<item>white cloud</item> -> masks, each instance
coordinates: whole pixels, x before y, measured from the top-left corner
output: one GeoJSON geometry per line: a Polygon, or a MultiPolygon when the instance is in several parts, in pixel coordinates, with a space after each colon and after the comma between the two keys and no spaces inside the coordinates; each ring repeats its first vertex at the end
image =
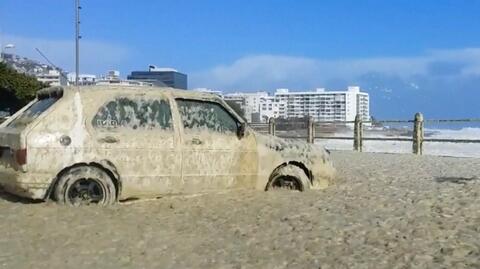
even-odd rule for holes
{"type": "MultiPolygon", "coordinates": [[[[40,49],[55,65],[68,71],[73,71],[75,67],[75,45],[74,40],[62,39],[53,39],[33,38],[4,34],[1,40],[3,44],[14,44],[15,48],[7,51],[45,63],[45,61],[37,52],[35,48],[40,49]]],[[[81,40],[80,47],[80,68],[82,73],[92,73],[96,74],[105,73],[106,70],[114,68],[127,59],[129,55],[129,50],[125,47],[118,45],[100,41],[81,40]]]]}
{"type": "Polygon", "coordinates": [[[295,89],[302,89],[329,86],[325,83],[334,80],[340,80],[352,85],[360,76],[370,73],[378,73],[406,78],[417,75],[434,75],[435,72],[444,76],[450,75],[454,76],[475,75],[480,75],[480,48],[467,48],[454,50],[433,50],[417,57],[380,57],[356,59],[349,59],[327,60],[299,57],[276,55],[256,55],[243,57],[227,65],[223,65],[191,74],[191,87],[206,87],[227,90],[246,90],[271,89],[283,87],[289,87],[295,89]]]}
{"type": "Polygon", "coordinates": [[[294,74],[298,80],[309,79],[317,72],[317,66],[315,61],[307,58],[280,56],[262,55],[254,56],[242,58],[227,66],[219,66],[203,72],[192,74],[192,80],[196,83],[210,83],[216,87],[234,87],[235,85],[247,87],[254,87],[259,86],[259,80],[265,78],[270,83],[275,83],[280,84],[289,82],[294,74]],[[302,73],[298,71],[303,70],[302,73]]]}

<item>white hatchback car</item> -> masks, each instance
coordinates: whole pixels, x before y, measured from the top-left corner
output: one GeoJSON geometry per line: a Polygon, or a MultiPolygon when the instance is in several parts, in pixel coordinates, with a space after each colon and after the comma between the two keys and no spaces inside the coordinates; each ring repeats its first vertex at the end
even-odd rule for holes
{"type": "Polygon", "coordinates": [[[243,119],[220,98],[211,94],[165,88],[130,86],[86,86],[79,89],[68,87],[55,87],[42,90],[38,93],[37,98],[0,125],[0,183],[6,191],[22,196],[37,199],[52,198],[60,203],[78,205],[95,203],[104,205],[128,198],[155,197],[167,194],[202,192],[229,189],[255,188],[261,190],[268,190],[272,188],[286,188],[300,190],[323,188],[333,183],[335,171],[325,150],[316,145],[260,134],[247,127],[243,119]]]}

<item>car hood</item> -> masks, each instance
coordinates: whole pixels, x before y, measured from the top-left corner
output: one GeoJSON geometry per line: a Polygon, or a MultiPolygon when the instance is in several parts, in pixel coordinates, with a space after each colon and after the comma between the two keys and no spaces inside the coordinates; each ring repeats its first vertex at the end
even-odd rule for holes
{"type": "Polygon", "coordinates": [[[267,150],[275,152],[285,157],[295,157],[301,159],[308,159],[313,157],[317,158],[319,157],[323,159],[328,160],[329,156],[328,152],[321,146],[301,141],[297,139],[285,139],[270,135],[257,134],[257,142],[259,146],[263,146],[267,150]]]}

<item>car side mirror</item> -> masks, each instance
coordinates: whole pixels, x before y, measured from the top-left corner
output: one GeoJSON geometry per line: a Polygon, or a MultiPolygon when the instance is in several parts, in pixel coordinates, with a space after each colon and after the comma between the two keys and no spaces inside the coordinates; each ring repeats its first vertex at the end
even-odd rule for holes
{"type": "Polygon", "coordinates": [[[246,124],[247,123],[243,122],[238,126],[237,133],[237,134],[239,138],[243,138],[245,135],[246,128],[246,124]]]}

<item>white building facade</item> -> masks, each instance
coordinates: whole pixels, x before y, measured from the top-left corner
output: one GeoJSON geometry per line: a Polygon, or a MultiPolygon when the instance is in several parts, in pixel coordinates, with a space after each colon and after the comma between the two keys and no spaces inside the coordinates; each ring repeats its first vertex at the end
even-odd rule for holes
{"type": "Polygon", "coordinates": [[[311,117],[316,121],[354,121],[357,114],[361,115],[363,120],[367,121],[370,120],[369,107],[369,93],[361,92],[359,87],[355,86],[351,86],[345,91],[326,91],[322,88],[315,91],[295,92],[291,92],[287,89],[277,89],[275,95],[266,100],[260,107],[260,117],[264,123],[271,117],[278,118],[296,118],[311,117]]]}
{"type": "Polygon", "coordinates": [[[263,97],[260,99],[259,108],[259,121],[262,122],[268,122],[270,118],[279,118],[280,116],[280,111],[284,112],[285,108],[285,103],[283,102],[279,102],[279,100],[274,96],[266,96],[268,97],[263,97]]]}
{"type": "Polygon", "coordinates": [[[239,105],[244,112],[245,119],[249,122],[268,122],[270,118],[300,118],[311,117],[316,121],[335,121],[339,122],[346,121],[354,121],[357,114],[362,115],[362,120],[366,121],[370,121],[369,100],[369,93],[361,92],[359,86],[350,86],[346,91],[327,91],[323,88],[316,89],[315,91],[309,91],[297,92],[286,89],[277,89],[273,96],[263,91],[251,93],[243,93],[239,92],[222,94],[221,91],[204,88],[195,89],[196,91],[207,92],[218,95],[229,101],[234,102],[239,105]]]}
{"type": "Polygon", "coordinates": [[[48,70],[45,72],[36,73],[35,76],[36,77],[38,81],[48,84],[50,86],[63,86],[68,84],[68,82],[64,74],[57,70],[48,70]]]}
{"type": "Polygon", "coordinates": [[[260,101],[262,98],[269,97],[268,92],[263,92],[247,93],[238,93],[240,92],[224,94],[224,99],[233,101],[240,104],[245,114],[244,115],[248,122],[259,121],[255,115],[260,115],[260,101]]]}
{"type": "MultiPolygon", "coordinates": [[[[96,75],[88,74],[79,74],[79,84],[82,85],[95,85],[98,80],[96,75]]],[[[75,85],[76,76],[75,73],[68,73],[68,81],[70,85],[75,85]]]]}

